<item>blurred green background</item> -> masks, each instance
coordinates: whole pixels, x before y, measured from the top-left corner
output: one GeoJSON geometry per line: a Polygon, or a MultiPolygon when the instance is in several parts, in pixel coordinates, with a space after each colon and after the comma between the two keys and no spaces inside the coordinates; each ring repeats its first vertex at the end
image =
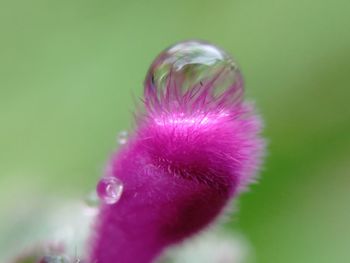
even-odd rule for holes
{"type": "Polygon", "coordinates": [[[239,201],[239,212],[232,218],[231,227],[245,234],[254,247],[258,263],[350,263],[350,105],[350,0],[344,0],[268,0],[196,1],[192,0],[172,1],[118,1],[76,0],[8,1],[0,0],[0,242],[0,255],[18,243],[18,234],[35,225],[35,216],[31,216],[31,210],[54,198],[79,198],[93,188],[107,158],[116,145],[116,136],[119,131],[132,128],[134,101],[142,92],[142,84],[147,68],[157,53],[174,42],[187,39],[203,39],[217,44],[233,54],[239,63],[245,76],[247,97],[255,101],[266,122],[265,136],[269,139],[268,155],[260,182],[239,201]]]}

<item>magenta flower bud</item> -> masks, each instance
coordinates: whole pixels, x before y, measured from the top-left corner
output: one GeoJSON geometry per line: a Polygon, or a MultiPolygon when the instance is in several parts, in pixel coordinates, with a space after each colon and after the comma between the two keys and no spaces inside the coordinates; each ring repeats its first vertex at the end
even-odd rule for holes
{"type": "Polygon", "coordinates": [[[253,106],[242,101],[244,93],[242,77],[236,64],[230,56],[215,46],[201,42],[191,41],[174,45],[160,54],[152,64],[145,81],[144,103],[145,111],[137,114],[137,126],[119,152],[114,155],[109,163],[105,178],[99,183],[98,192],[102,200],[108,200],[101,206],[90,246],[89,262],[108,263],[146,263],[153,262],[165,248],[195,234],[210,224],[221,215],[232,199],[253,180],[260,164],[264,146],[263,140],[259,136],[261,129],[261,122],[259,116],[255,115],[253,106]]]}

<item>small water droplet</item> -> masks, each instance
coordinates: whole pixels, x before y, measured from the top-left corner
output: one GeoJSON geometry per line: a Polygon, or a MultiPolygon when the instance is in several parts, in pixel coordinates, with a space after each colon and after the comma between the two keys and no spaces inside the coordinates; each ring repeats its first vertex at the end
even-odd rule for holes
{"type": "Polygon", "coordinates": [[[101,178],[97,185],[97,194],[102,201],[107,204],[115,204],[120,198],[122,194],[123,190],[123,184],[118,178],[110,176],[109,177],[105,177],[101,178]]]}
{"type": "Polygon", "coordinates": [[[121,131],[118,135],[117,142],[118,140],[118,143],[122,145],[127,143],[128,136],[128,132],[126,131],[121,131]]]}
{"type": "Polygon", "coordinates": [[[96,192],[97,191],[93,191],[91,192],[86,196],[84,200],[86,205],[89,207],[94,208],[98,207],[100,204],[100,200],[96,192]]]}
{"type": "Polygon", "coordinates": [[[52,255],[47,255],[49,256],[44,256],[40,261],[40,263],[69,263],[69,259],[68,258],[64,256],[52,255]]]}

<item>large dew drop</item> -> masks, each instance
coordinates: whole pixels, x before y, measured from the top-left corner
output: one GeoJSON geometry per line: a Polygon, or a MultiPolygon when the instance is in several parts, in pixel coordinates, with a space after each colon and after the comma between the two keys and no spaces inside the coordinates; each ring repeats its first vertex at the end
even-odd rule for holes
{"type": "Polygon", "coordinates": [[[187,41],[176,44],[165,50],[155,59],[150,68],[146,77],[145,84],[145,100],[152,101],[156,98],[160,100],[178,100],[177,98],[182,97],[187,94],[189,98],[195,96],[204,90],[208,97],[218,99],[225,97],[229,101],[233,103],[242,97],[243,91],[242,77],[236,63],[231,56],[218,47],[204,42],[194,41],[187,41]]]}
{"type": "Polygon", "coordinates": [[[118,178],[110,176],[109,177],[105,177],[101,178],[97,185],[97,193],[99,197],[105,204],[110,204],[108,205],[115,204],[119,200],[122,194],[123,190],[123,184],[118,178]]]}

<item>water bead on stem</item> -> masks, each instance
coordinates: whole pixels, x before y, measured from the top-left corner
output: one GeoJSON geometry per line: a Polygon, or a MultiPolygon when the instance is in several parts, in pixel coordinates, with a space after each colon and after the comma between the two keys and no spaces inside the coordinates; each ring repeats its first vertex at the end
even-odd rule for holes
{"type": "Polygon", "coordinates": [[[45,256],[41,259],[39,263],[68,263],[72,262],[65,256],[55,255],[51,255],[49,256],[45,256]]]}
{"type": "Polygon", "coordinates": [[[96,190],[99,197],[105,204],[109,204],[109,205],[117,203],[121,196],[123,191],[123,184],[119,179],[115,177],[109,176],[110,177],[105,177],[101,178],[97,185],[97,186],[96,190]]]}
{"type": "Polygon", "coordinates": [[[117,141],[120,145],[123,145],[127,143],[128,136],[128,132],[126,131],[122,131],[118,134],[117,141]]]}

